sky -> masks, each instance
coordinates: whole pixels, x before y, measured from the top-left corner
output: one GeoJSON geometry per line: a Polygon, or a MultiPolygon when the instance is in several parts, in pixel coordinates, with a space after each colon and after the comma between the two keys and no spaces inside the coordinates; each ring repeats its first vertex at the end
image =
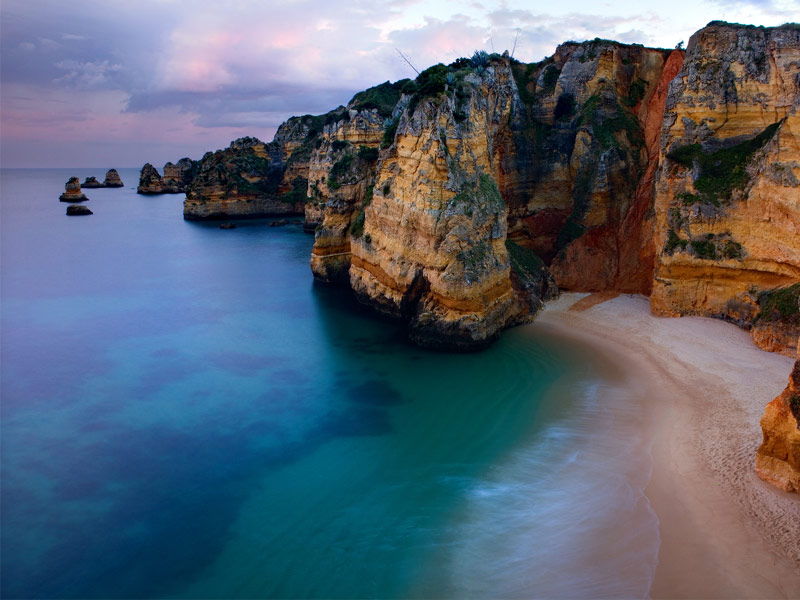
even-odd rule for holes
{"type": "Polygon", "coordinates": [[[524,62],[542,60],[562,41],[601,38],[671,48],[714,19],[768,26],[800,20],[800,0],[582,0],[558,1],[344,0],[136,0],[1,0],[0,5],[0,167],[140,167],[147,161],[159,167],[186,156],[197,159],[207,151],[225,147],[234,139],[248,135],[270,142],[279,124],[292,115],[319,114],[345,103],[358,91],[382,82],[416,76],[396,51],[401,50],[418,69],[471,54],[478,49],[500,52],[514,48],[514,57],[524,62]]]}

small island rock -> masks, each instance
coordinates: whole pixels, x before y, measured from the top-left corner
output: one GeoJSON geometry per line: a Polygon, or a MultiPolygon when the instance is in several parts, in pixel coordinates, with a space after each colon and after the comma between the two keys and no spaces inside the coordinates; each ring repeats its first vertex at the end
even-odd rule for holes
{"type": "Polygon", "coordinates": [[[104,187],[104,184],[97,180],[95,176],[91,176],[86,178],[81,187],[88,188],[99,188],[104,187]]]}
{"type": "Polygon", "coordinates": [[[146,163],[143,167],[140,173],[140,178],[137,193],[142,194],[158,194],[163,193],[163,180],[157,169],[149,163],[146,163]]]}
{"type": "Polygon", "coordinates": [[[124,185],[116,169],[111,169],[106,172],[104,183],[104,186],[109,188],[124,187],[124,185]]]}
{"type": "Polygon", "coordinates": [[[84,205],[77,204],[75,205],[71,205],[67,207],[66,214],[68,216],[81,216],[94,214],[89,208],[84,205]]]}
{"type": "Polygon", "coordinates": [[[65,202],[76,202],[87,201],[88,199],[81,191],[81,186],[78,177],[73,176],[65,184],[65,191],[59,198],[60,201],[65,202]]]}

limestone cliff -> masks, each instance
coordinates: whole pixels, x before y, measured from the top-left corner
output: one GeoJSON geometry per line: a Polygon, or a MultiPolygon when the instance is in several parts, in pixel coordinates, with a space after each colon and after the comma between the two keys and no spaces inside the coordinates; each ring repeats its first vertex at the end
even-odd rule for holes
{"type": "MultiPolygon", "coordinates": [[[[713,23],[691,37],[682,69],[670,84],[661,133],[659,162],[654,193],[656,266],[651,304],[654,312],[663,315],[696,314],[726,318],[747,326],[758,316],[760,293],[800,281],[800,56],[800,27],[760,28],[713,23]]],[[[781,339],[790,339],[793,346],[800,331],[794,328],[779,334],[785,324],[762,318],[753,338],[772,349],[788,349],[781,339]]]]}
{"type": "Polygon", "coordinates": [[[283,175],[282,165],[275,165],[272,160],[267,145],[256,138],[237,139],[226,149],[207,153],[200,162],[196,174],[189,187],[184,204],[184,218],[188,220],[199,220],[229,218],[251,218],[291,214],[302,214],[303,208],[302,199],[296,201],[291,197],[279,196],[278,191],[283,175]]]}
{"type": "Polygon", "coordinates": [[[405,81],[393,83],[386,82],[355,95],[340,119],[324,128],[319,146],[312,154],[308,171],[309,191],[306,206],[306,223],[318,222],[315,233],[315,242],[311,257],[311,269],[316,279],[325,282],[349,283],[351,236],[360,237],[363,233],[365,216],[364,209],[372,201],[381,146],[389,146],[392,140],[385,132],[392,119],[397,117],[405,104],[399,102],[405,81]]]}
{"type": "Polygon", "coordinates": [[[756,457],[756,469],[759,476],[764,480],[786,491],[800,493],[800,419],[800,352],[790,375],[788,384],[784,391],[767,405],[761,421],[763,440],[756,457]]]}
{"type": "MultiPolygon", "coordinates": [[[[199,164],[187,157],[180,160],[176,163],[168,162],[163,167],[163,178],[154,166],[149,163],[145,164],[140,173],[140,178],[137,193],[144,194],[172,194],[185,193],[196,173],[199,164]]],[[[107,187],[120,187],[122,183],[116,170],[112,169],[106,174],[106,181],[114,182],[114,184],[107,187]]]]}
{"type": "Polygon", "coordinates": [[[508,209],[494,179],[498,168],[497,148],[501,145],[518,99],[508,56],[493,58],[479,56],[447,66],[439,64],[423,72],[408,90],[407,103],[387,129],[390,144],[380,158],[371,202],[364,207],[363,234],[351,236],[350,284],[361,301],[386,314],[407,319],[411,339],[424,346],[471,349],[487,344],[505,327],[529,319],[535,307],[527,294],[517,293],[512,281],[510,256],[506,245],[508,209]]]}

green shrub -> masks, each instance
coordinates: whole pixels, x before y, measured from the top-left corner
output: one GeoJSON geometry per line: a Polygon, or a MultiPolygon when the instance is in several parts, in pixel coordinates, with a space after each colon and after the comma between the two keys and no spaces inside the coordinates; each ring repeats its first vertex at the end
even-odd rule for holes
{"type": "Polygon", "coordinates": [[[688,244],[688,241],[680,238],[674,230],[670,229],[668,235],[664,250],[669,255],[673,254],[675,250],[679,247],[684,250],[688,244]]]}
{"type": "Polygon", "coordinates": [[[648,82],[641,78],[639,78],[632,82],[629,87],[629,93],[628,97],[624,98],[623,101],[627,106],[632,107],[636,106],[644,97],[648,82]]]}
{"type": "Polygon", "coordinates": [[[349,142],[342,140],[337,139],[333,141],[331,145],[331,149],[335,152],[337,152],[347,147],[349,142]]]}
{"type": "Polygon", "coordinates": [[[376,109],[381,116],[385,118],[390,118],[404,88],[410,81],[408,78],[392,83],[388,81],[358,93],[350,101],[349,106],[356,110],[367,110],[376,109]]]}
{"type": "Polygon", "coordinates": [[[699,258],[707,260],[717,260],[716,244],[709,240],[692,240],[690,244],[694,252],[699,258]]]}
{"type": "Polygon", "coordinates": [[[353,161],[353,155],[347,154],[334,163],[329,172],[328,181],[328,187],[331,189],[338,189],[341,185],[340,178],[344,176],[351,166],[353,161]]]}
{"type": "Polygon", "coordinates": [[[399,116],[389,124],[384,131],[381,146],[384,149],[390,147],[394,141],[395,136],[398,128],[399,122],[399,116]]]}
{"type": "Polygon", "coordinates": [[[378,160],[379,154],[379,150],[376,148],[372,148],[367,146],[361,145],[359,148],[357,155],[359,159],[365,162],[374,162],[378,160]]]}
{"type": "Polygon", "coordinates": [[[761,148],[773,137],[781,122],[776,122],[751,139],[730,147],[711,152],[704,151],[700,144],[693,144],[673,149],[667,154],[667,158],[687,168],[693,168],[696,162],[699,167],[699,176],[694,182],[694,187],[703,202],[716,205],[730,200],[734,190],[745,188],[750,179],[746,169],[748,163],[757,150],[761,148]]]}
{"type": "Polygon", "coordinates": [[[520,277],[524,278],[531,275],[536,275],[541,271],[544,266],[542,259],[531,250],[521,246],[506,238],[505,245],[508,252],[511,265],[514,270],[520,277]]]}
{"type": "MultiPolygon", "coordinates": [[[[373,196],[373,186],[369,186],[366,191],[365,199],[359,212],[350,227],[350,233],[352,237],[359,238],[363,235],[365,219],[365,208],[371,203],[373,196]]],[[[365,238],[366,243],[371,243],[371,239],[368,234],[365,238]]]]}
{"type": "Polygon", "coordinates": [[[554,90],[561,72],[555,65],[550,65],[545,68],[542,78],[543,92],[548,93],[552,92],[554,90]]]}
{"type": "Polygon", "coordinates": [[[757,319],[766,321],[785,320],[795,323],[800,323],[800,282],[789,286],[760,292],[758,296],[758,302],[760,309],[757,319]]]}
{"type": "Polygon", "coordinates": [[[409,102],[408,109],[409,114],[413,113],[419,103],[426,98],[437,96],[445,91],[447,74],[449,69],[446,65],[439,63],[421,72],[415,81],[416,85],[416,90],[409,102]]]}

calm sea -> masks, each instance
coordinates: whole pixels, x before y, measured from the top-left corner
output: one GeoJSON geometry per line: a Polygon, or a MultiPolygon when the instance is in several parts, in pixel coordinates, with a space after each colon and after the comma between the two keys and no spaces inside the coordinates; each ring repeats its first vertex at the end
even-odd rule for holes
{"type": "Polygon", "coordinates": [[[343,292],[313,284],[308,262],[313,239],[297,225],[270,228],[268,220],[242,223],[235,231],[182,220],[182,195],[137,196],[137,170],[120,169],[126,188],[85,190],[94,216],[68,218],[58,198],[69,175],[104,177],[104,169],[3,170],[0,182],[2,330],[0,559],[3,597],[89,598],[646,597],[658,550],[657,521],[641,491],[649,477],[648,447],[639,432],[643,417],[632,393],[604,359],[532,326],[511,329],[489,350],[476,354],[430,353],[406,344],[399,326],[377,319],[343,292]]]}

